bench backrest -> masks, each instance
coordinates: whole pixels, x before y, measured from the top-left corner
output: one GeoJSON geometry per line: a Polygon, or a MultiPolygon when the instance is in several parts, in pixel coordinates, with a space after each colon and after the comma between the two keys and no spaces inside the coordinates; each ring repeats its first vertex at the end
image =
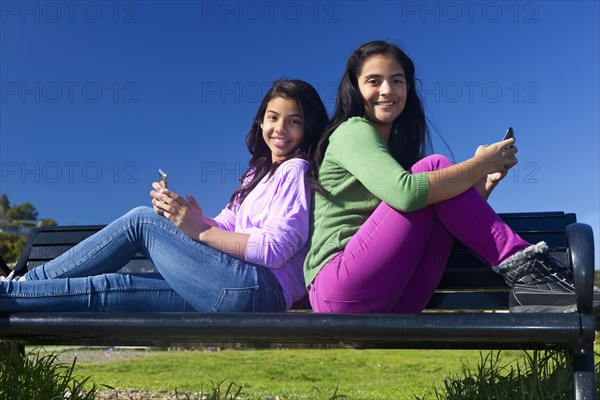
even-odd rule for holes
{"type": "MultiPolygon", "coordinates": [[[[444,274],[437,290],[427,308],[432,309],[478,309],[487,310],[504,309],[508,307],[508,290],[502,278],[475,258],[458,242],[453,249],[444,274]]],[[[568,247],[565,229],[567,225],[576,222],[575,214],[568,214],[561,212],[545,212],[541,213],[520,213],[500,214],[501,218],[527,242],[536,243],[542,240],[546,241],[554,257],[564,264],[569,266],[568,247]]],[[[46,227],[35,229],[30,235],[21,256],[15,268],[20,274],[56,257],[99,230],[104,225],[89,225],[87,226],[72,226],[46,227]]],[[[135,258],[124,267],[120,272],[150,272],[155,270],[151,262],[139,253],[135,258]]],[[[295,305],[295,309],[310,308],[305,298],[295,305]]]]}

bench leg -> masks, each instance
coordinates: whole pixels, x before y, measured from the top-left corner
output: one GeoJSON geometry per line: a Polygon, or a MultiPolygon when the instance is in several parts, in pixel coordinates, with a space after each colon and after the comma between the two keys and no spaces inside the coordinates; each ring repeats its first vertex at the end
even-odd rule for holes
{"type": "Polygon", "coordinates": [[[578,400],[587,400],[596,399],[596,378],[594,368],[594,356],[593,343],[588,344],[582,344],[575,349],[574,356],[574,373],[573,377],[574,381],[575,399],[578,400]]]}

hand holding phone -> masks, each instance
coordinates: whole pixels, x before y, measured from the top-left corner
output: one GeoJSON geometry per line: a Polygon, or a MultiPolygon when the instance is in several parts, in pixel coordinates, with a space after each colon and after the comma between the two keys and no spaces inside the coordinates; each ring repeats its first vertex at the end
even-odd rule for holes
{"type": "Polygon", "coordinates": [[[161,186],[162,187],[166,189],[167,187],[168,189],[168,178],[167,174],[160,169],[158,169],[158,181],[161,186]]]}
{"type": "MultiPolygon", "coordinates": [[[[503,141],[512,138],[514,138],[514,132],[512,127],[509,127],[507,131],[502,140],[503,141]]],[[[508,148],[512,147],[514,146],[511,146],[508,148]]]]}

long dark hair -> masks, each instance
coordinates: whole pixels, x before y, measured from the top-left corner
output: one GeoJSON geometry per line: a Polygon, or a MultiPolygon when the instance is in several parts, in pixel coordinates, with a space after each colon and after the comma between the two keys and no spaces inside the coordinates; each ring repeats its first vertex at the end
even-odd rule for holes
{"type": "Polygon", "coordinates": [[[407,95],[405,107],[399,117],[393,122],[388,146],[391,154],[400,165],[407,170],[419,160],[423,158],[431,147],[426,118],[421,100],[416,90],[415,79],[415,69],[413,61],[398,47],[385,41],[373,41],[362,45],[353,52],[349,59],[338,89],[335,110],[330,124],[319,142],[315,156],[318,166],[322,163],[331,135],[342,123],[352,117],[365,117],[365,103],[359,89],[358,78],[366,61],[375,56],[385,55],[393,57],[402,67],[406,76],[407,90],[407,95]]]}
{"type": "Polygon", "coordinates": [[[324,105],[317,91],[307,82],[300,80],[277,80],[266,94],[261,103],[255,116],[253,124],[246,137],[247,146],[251,156],[248,167],[242,177],[242,182],[250,175],[250,180],[244,184],[232,194],[228,207],[241,204],[246,197],[267,174],[272,175],[282,162],[273,163],[271,153],[263,138],[261,126],[269,101],[279,97],[295,101],[301,111],[304,122],[304,136],[301,144],[288,158],[301,158],[310,162],[310,168],[305,181],[312,190],[322,191],[317,179],[318,166],[314,160],[314,156],[317,145],[328,123],[328,116],[324,105]]]}

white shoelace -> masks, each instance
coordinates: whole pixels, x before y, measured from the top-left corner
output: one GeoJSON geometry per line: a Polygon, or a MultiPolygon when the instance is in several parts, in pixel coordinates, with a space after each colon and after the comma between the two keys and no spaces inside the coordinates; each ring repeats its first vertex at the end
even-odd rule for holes
{"type": "Polygon", "coordinates": [[[5,276],[0,277],[0,281],[11,281],[15,279],[15,272],[13,269],[8,276],[4,277],[5,276]]]}

